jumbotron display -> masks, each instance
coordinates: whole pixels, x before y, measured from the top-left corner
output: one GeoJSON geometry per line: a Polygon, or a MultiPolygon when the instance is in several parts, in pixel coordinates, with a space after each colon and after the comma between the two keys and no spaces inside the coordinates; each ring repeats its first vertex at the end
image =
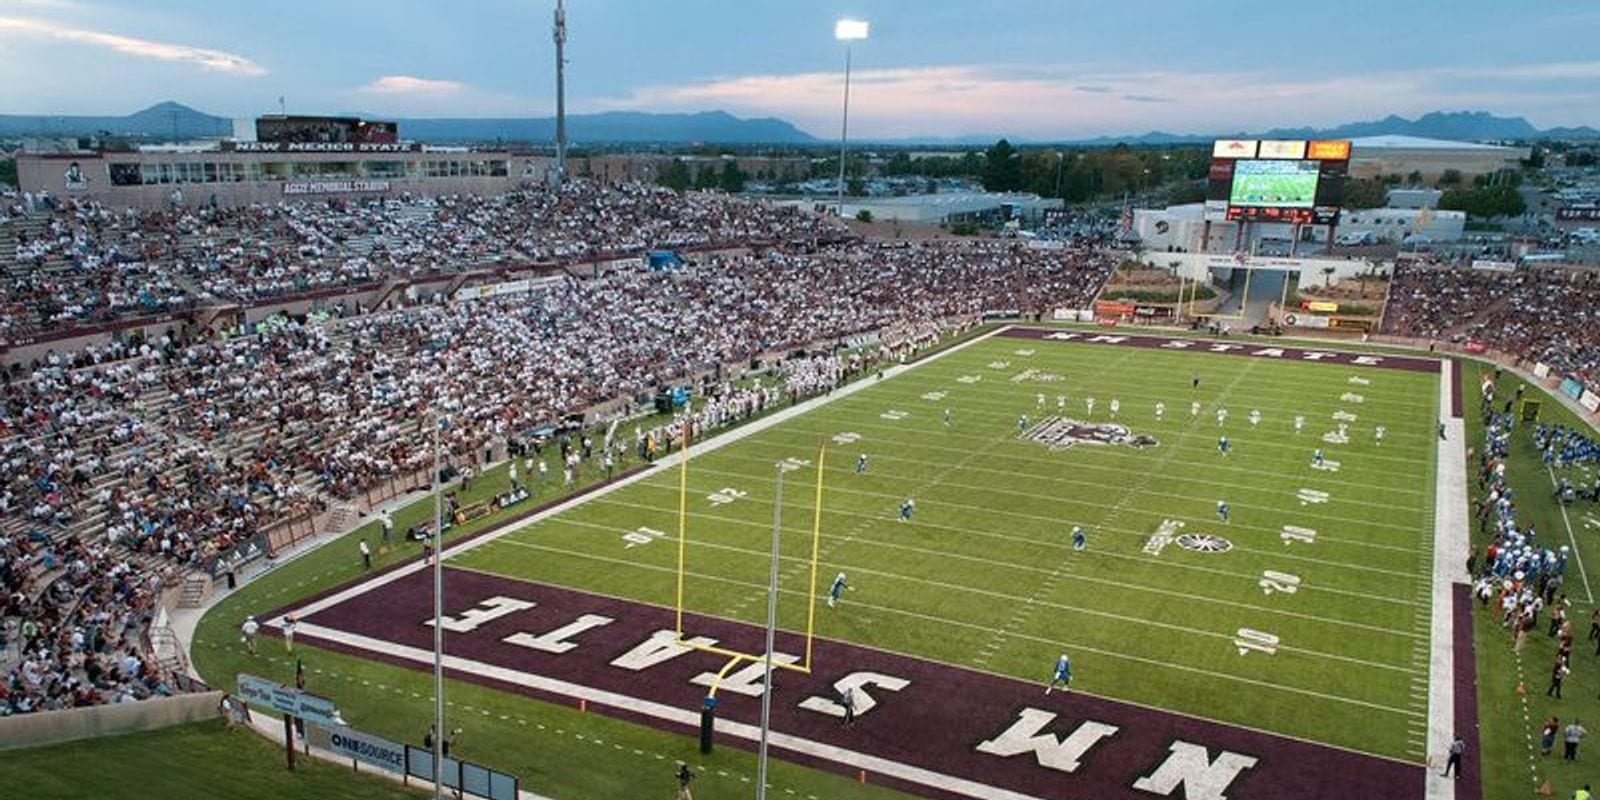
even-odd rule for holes
{"type": "Polygon", "coordinates": [[[1239,162],[1235,165],[1229,200],[1230,207],[1252,207],[1311,208],[1315,202],[1319,171],[1319,162],[1278,160],[1251,160],[1239,162]]]}
{"type": "Polygon", "coordinates": [[[1214,144],[1207,199],[1214,204],[1226,204],[1226,219],[1233,220],[1328,225],[1337,224],[1350,155],[1350,142],[1342,140],[1219,140],[1214,144]]]}

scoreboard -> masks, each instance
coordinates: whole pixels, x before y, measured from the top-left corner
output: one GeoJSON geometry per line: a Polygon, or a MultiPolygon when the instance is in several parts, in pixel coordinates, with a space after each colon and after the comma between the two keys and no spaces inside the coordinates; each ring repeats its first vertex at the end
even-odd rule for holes
{"type": "Polygon", "coordinates": [[[1297,224],[1332,225],[1338,222],[1351,151],[1349,140],[1218,140],[1214,144],[1208,179],[1207,202],[1226,205],[1226,219],[1297,224]]]}

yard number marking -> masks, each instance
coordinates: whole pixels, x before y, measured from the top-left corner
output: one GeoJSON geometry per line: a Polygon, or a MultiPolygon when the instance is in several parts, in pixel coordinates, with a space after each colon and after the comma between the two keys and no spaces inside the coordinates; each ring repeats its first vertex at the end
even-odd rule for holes
{"type": "Polygon", "coordinates": [[[981,381],[981,376],[975,375],[964,375],[957,378],[957,383],[968,384],[974,384],[981,381]]]}
{"type": "Polygon", "coordinates": [[[665,532],[646,526],[641,526],[632,531],[623,534],[622,539],[626,542],[625,549],[630,549],[637,545],[644,545],[666,536],[665,532]]]}
{"type": "Polygon", "coordinates": [[[791,457],[778,462],[778,466],[781,471],[786,473],[801,469],[811,465],[811,460],[791,457]]]}
{"type": "Polygon", "coordinates": [[[1302,488],[1297,492],[1297,497],[1302,505],[1327,503],[1331,497],[1328,492],[1306,488],[1302,488]]]}
{"type": "Polygon", "coordinates": [[[942,400],[947,396],[947,392],[943,391],[930,391],[921,396],[922,399],[930,401],[938,401],[942,400]]]}
{"type": "Polygon", "coordinates": [[[1242,656],[1253,650],[1269,655],[1275,654],[1278,645],[1280,640],[1278,636],[1248,628],[1239,628],[1233,643],[1242,656]]]}
{"type": "Polygon", "coordinates": [[[724,487],[716,492],[706,496],[713,505],[721,505],[731,503],[738,499],[742,499],[748,495],[747,492],[731,487],[724,487]]]}
{"type": "Polygon", "coordinates": [[[1301,579],[1295,575],[1273,570],[1265,570],[1258,584],[1265,594],[1270,595],[1276,592],[1287,594],[1292,594],[1296,593],[1301,583],[1301,579]]]}
{"type": "Polygon", "coordinates": [[[1312,529],[1295,525],[1284,525],[1279,536],[1286,546],[1290,545],[1297,541],[1302,543],[1309,544],[1313,543],[1317,532],[1312,529]]]}
{"type": "Polygon", "coordinates": [[[849,444],[859,441],[863,438],[859,433],[847,431],[833,435],[832,439],[835,443],[844,444],[849,444]]]}
{"type": "Polygon", "coordinates": [[[1350,392],[1346,392],[1339,397],[1341,401],[1359,404],[1364,402],[1364,396],[1350,392]]]}
{"type": "Polygon", "coordinates": [[[892,421],[899,421],[909,416],[909,413],[896,409],[891,409],[880,414],[880,418],[892,421]]]}

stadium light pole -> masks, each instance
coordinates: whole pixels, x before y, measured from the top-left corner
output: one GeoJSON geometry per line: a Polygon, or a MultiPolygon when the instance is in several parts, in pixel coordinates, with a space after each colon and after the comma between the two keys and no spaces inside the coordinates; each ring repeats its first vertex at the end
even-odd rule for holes
{"type": "Polygon", "coordinates": [[[851,68],[852,42],[867,39],[870,25],[866,21],[847,18],[842,18],[836,21],[835,30],[835,39],[846,43],[845,77],[841,131],[840,160],[838,176],[836,213],[842,217],[845,186],[845,163],[847,149],[849,96],[851,68]]]}
{"type": "Polygon", "coordinates": [[[773,529],[772,530],[769,575],[763,686],[761,706],[760,733],[758,760],[757,800],[764,800],[766,795],[770,718],[777,601],[782,503],[783,464],[775,465],[776,474],[773,529]]]}
{"type": "Polygon", "coordinates": [[[438,416],[435,422],[433,434],[433,453],[434,519],[433,586],[434,615],[433,628],[434,661],[433,670],[435,698],[434,719],[434,732],[432,746],[434,789],[434,800],[443,800],[442,776],[442,758],[443,742],[446,735],[444,724],[444,688],[442,662],[443,647],[442,604],[442,489],[440,449],[440,432],[447,424],[446,417],[438,416]]]}
{"type": "Polygon", "coordinates": [[[556,183],[563,183],[566,175],[567,144],[565,126],[564,81],[564,46],[567,38],[566,21],[562,0],[557,0],[556,8],[554,12],[553,37],[555,47],[557,87],[556,144],[556,183]]]}

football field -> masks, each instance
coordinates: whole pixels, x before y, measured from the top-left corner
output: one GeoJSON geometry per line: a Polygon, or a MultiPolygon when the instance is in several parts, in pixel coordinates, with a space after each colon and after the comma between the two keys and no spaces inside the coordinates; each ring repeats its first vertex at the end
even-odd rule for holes
{"type": "MultiPolygon", "coordinates": [[[[786,482],[779,627],[805,631],[818,444],[828,443],[817,592],[844,570],[852,587],[839,607],[817,612],[816,635],[1035,680],[1045,680],[1059,651],[1071,654],[1080,690],[1401,758],[1420,758],[1424,718],[1436,374],[995,337],[689,462],[685,606],[709,615],[763,622],[776,463],[791,458],[786,482]],[[1022,414],[1030,431],[1051,417],[1118,426],[1155,439],[1153,446],[1087,443],[1053,447],[1018,434],[1022,414]],[[1087,548],[1074,553],[1068,535],[1075,524],[1086,531],[1087,548]],[[1323,441],[1337,430],[1343,415],[1348,442],[1323,441]],[[914,500],[912,520],[898,522],[900,504],[914,500]],[[1230,504],[1228,523],[1215,515],[1219,499],[1230,504]],[[1321,448],[1327,469],[1313,469],[1312,453],[1321,448]],[[1218,453],[1222,435],[1230,437],[1230,455],[1218,453]]],[[[672,469],[467,553],[453,565],[672,606],[677,572],[678,472],[672,469]]]]}
{"type": "MultiPolygon", "coordinates": [[[[1013,328],[847,392],[776,424],[758,425],[677,465],[665,465],[554,514],[536,516],[448,557],[451,653],[468,653],[452,667],[540,695],[569,695],[684,727],[722,657],[673,678],[685,690],[642,706],[630,694],[661,678],[644,672],[616,682],[598,674],[620,666],[638,670],[682,655],[668,647],[682,574],[683,636],[747,653],[761,652],[775,492],[783,479],[778,652],[806,665],[805,631],[815,628],[817,675],[867,675],[868,719],[889,721],[914,682],[969,719],[995,715],[951,746],[1002,757],[1037,751],[1039,764],[1071,773],[1079,762],[1046,763],[1057,742],[1081,755],[1102,740],[1134,747],[1134,726],[1094,721],[1118,713],[1093,703],[1178,713],[1150,721],[1146,751],[1104,785],[1172,790],[1179,766],[1163,785],[1159,754],[1185,726],[1216,723],[1365,760],[1324,765],[1328,773],[1371,773],[1374,783],[1412,795],[1426,745],[1434,484],[1440,377],[1434,360],[1013,328]],[[1071,655],[1076,705],[1032,708],[1061,653],[1071,655]],[[551,660],[608,637],[623,643],[581,668],[551,660]],[[850,585],[835,608],[822,601],[840,571],[850,585]],[[977,677],[974,685],[919,671],[926,665],[977,677]],[[813,538],[819,465],[822,469],[820,536],[813,538]],[[1073,548],[1072,528],[1084,531],[1084,549],[1073,548]],[[611,693],[581,695],[579,684],[611,693]]],[[[310,639],[423,664],[427,639],[425,572],[392,575],[388,593],[354,589],[308,607],[310,639]]],[[[1189,774],[1210,776],[1218,793],[1246,771],[1271,781],[1264,758],[1227,755],[1267,744],[1216,740],[1189,774]]],[[[790,750],[823,762],[859,764],[804,745],[834,735],[776,716],[773,729],[797,732],[790,750]]],[[[733,664],[724,715],[749,720],[751,670],[733,664]]],[[[826,713],[831,705],[801,683],[787,705],[826,713]]],[[[950,774],[992,775],[982,761],[950,774]]]]}

